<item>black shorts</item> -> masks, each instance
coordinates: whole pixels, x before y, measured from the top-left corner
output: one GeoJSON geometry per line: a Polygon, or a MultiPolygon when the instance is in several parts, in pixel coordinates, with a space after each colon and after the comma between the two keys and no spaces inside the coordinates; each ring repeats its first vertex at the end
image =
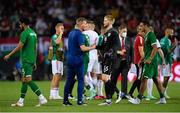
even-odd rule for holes
{"type": "Polygon", "coordinates": [[[112,60],[109,58],[108,58],[104,59],[104,61],[102,63],[102,74],[104,74],[111,75],[112,69],[112,60]]]}

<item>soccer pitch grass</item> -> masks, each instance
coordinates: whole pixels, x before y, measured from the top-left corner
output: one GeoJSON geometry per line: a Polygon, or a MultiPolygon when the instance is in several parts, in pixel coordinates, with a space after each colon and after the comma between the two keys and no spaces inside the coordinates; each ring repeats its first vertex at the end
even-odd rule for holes
{"type": "MultiPolygon", "coordinates": [[[[156,104],[154,103],[159,100],[153,100],[149,101],[143,100],[141,104],[139,105],[134,105],[130,104],[127,100],[122,100],[120,103],[116,104],[114,103],[116,99],[116,93],[114,96],[113,100],[113,104],[110,106],[98,106],[99,103],[103,102],[103,100],[87,100],[88,105],[86,106],[78,106],[75,101],[71,101],[73,104],[73,106],[63,106],[62,104],[62,100],[48,100],[48,102],[46,105],[39,107],[35,107],[35,106],[38,102],[38,97],[31,91],[30,87],[28,87],[28,91],[25,100],[25,106],[23,107],[11,107],[10,105],[18,100],[20,93],[21,82],[13,82],[1,81],[0,84],[0,112],[180,112],[180,83],[170,83],[168,87],[168,93],[171,97],[172,98],[167,100],[167,104],[162,105],[156,104]]],[[[45,96],[48,98],[49,96],[50,82],[48,81],[42,81],[40,82],[36,82],[45,96]]],[[[64,87],[64,82],[60,82],[60,94],[62,97],[63,93],[64,87]]],[[[153,91],[153,95],[157,97],[159,97],[159,96],[155,87],[154,85],[153,91]]],[[[76,94],[76,85],[73,91],[74,97],[76,94]]],[[[120,85],[118,82],[118,87],[120,87],[120,85]]],[[[131,84],[129,84],[130,88],[131,84]]]]}

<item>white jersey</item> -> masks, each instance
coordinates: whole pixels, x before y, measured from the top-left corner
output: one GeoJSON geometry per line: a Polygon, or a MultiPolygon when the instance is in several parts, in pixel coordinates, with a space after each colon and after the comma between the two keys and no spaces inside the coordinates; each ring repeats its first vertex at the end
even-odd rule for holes
{"type": "MultiPolygon", "coordinates": [[[[91,47],[94,43],[98,44],[98,37],[99,37],[97,33],[95,31],[91,30],[86,30],[88,31],[84,31],[83,34],[85,34],[89,36],[89,40],[90,42],[89,43],[91,47]]],[[[97,49],[92,49],[94,50],[90,50],[89,53],[89,58],[92,59],[98,59],[97,49]]]]}

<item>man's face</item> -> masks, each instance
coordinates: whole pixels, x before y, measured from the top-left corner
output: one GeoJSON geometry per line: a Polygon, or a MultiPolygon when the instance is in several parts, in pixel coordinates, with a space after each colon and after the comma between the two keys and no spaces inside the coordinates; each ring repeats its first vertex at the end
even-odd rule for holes
{"type": "Polygon", "coordinates": [[[65,32],[64,31],[64,26],[62,25],[63,26],[58,26],[56,30],[58,34],[65,32]]]}
{"type": "Polygon", "coordinates": [[[106,18],[104,18],[103,24],[105,28],[109,26],[110,24],[110,20],[109,20],[106,18]]]}
{"type": "Polygon", "coordinates": [[[87,28],[88,25],[86,21],[82,21],[80,26],[83,31],[87,28]]]}
{"type": "Polygon", "coordinates": [[[24,23],[19,22],[20,31],[21,30],[23,30],[24,29],[23,24],[24,23]]]}
{"type": "Polygon", "coordinates": [[[90,24],[86,23],[85,28],[84,26],[84,31],[86,31],[90,29],[90,24]]]}
{"type": "Polygon", "coordinates": [[[143,31],[144,27],[144,24],[141,22],[139,25],[139,31],[143,31]]]}
{"type": "Polygon", "coordinates": [[[170,29],[170,31],[169,35],[172,36],[174,35],[174,30],[172,29],[170,29]]]}
{"type": "Polygon", "coordinates": [[[124,28],[119,31],[121,37],[126,38],[127,36],[127,28],[124,28]]]}

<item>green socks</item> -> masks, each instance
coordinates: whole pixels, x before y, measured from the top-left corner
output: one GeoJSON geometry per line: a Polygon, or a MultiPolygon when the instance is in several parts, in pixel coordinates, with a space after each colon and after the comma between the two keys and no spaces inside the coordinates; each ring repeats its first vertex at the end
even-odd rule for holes
{"type": "Polygon", "coordinates": [[[37,97],[38,96],[42,93],[41,92],[38,87],[33,81],[29,81],[28,84],[31,88],[34,93],[36,93],[37,97]]]}
{"type": "Polygon", "coordinates": [[[25,97],[28,87],[27,83],[22,83],[21,92],[21,96],[19,97],[24,98],[25,98],[25,97]]]}

